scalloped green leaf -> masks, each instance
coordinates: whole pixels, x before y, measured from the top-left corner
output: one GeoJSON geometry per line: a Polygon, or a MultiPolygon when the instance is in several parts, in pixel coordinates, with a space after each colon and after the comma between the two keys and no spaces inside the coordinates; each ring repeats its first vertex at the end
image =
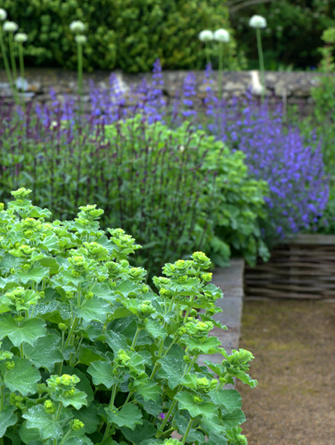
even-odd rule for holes
{"type": "Polygon", "coordinates": [[[190,351],[197,350],[201,351],[204,354],[213,354],[219,352],[219,347],[221,346],[221,342],[219,341],[217,337],[209,337],[202,342],[199,342],[199,340],[190,337],[185,340],[185,344],[189,347],[190,351]]]}
{"type": "Polygon", "coordinates": [[[210,402],[203,402],[199,404],[193,400],[193,395],[185,391],[181,392],[176,394],[175,398],[178,402],[179,409],[182,410],[184,409],[188,411],[191,417],[196,417],[200,415],[209,419],[210,419],[218,415],[218,411],[217,406],[210,402]]]}
{"type": "Polygon", "coordinates": [[[154,382],[156,381],[150,380],[148,376],[137,384],[135,380],[134,384],[135,383],[136,394],[137,393],[143,397],[144,401],[148,401],[151,400],[157,402],[161,394],[161,388],[154,382]]]}
{"type": "Polygon", "coordinates": [[[55,421],[52,414],[48,414],[45,410],[43,405],[38,405],[31,408],[25,413],[21,416],[27,420],[26,426],[28,430],[30,428],[38,429],[40,433],[41,438],[43,441],[51,438],[55,440],[62,439],[63,435],[62,421],[55,421]]]}
{"type": "Polygon", "coordinates": [[[145,326],[145,330],[151,334],[153,338],[159,338],[164,340],[166,338],[167,334],[167,333],[166,329],[157,322],[151,319],[150,318],[147,322],[147,323],[145,326]]]}
{"type": "Polygon", "coordinates": [[[173,389],[177,386],[182,383],[183,373],[184,375],[185,362],[179,358],[170,356],[166,356],[158,361],[162,365],[157,375],[161,378],[164,378],[168,380],[169,388],[173,389]]]}
{"type": "Polygon", "coordinates": [[[91,375],[93,379],[93,383],[96,385],[102,384],[106,386],[109,390],[114,384],[118,382],[118,380],[113,373],[113,369],[111,363],[107,362],[95,361],[91,365],[86,371],[91,375]]]}
{"type": "Polygon", "coordinates": [[[92,404],[88,407],[84,407],[77,411],[75,417],[84,423],[84,427],[85,433],[90,434],[96,432],[97,428],[97,427],[101,421],[101,417],[99,416],[98,411],[94,404],[92,404]]]}
{"type": "Polygon", "coordinates": [[[40,431],[36,428],[27,428],[27,421],[24,421],[20,428],[18,432],[21,439],[25,444],[29,445],[36,442],[41,440],[40,431]]]}
{"type": "Polygon", "coordinates": [[[109,407],[105,409],[108,421],[115,424],[119,427],[126,427],[133,430],[135,429],[136,425],[140,425],[143,423],[142,418],[142,413],[140,409],[136,406],[132,404],[128,404],[118,411],[115,408],[112,412],[109,407]]]}
{"type": "Polygon", "coordinates": [[[16,273],[16,276],[19,277],[21,282],[25,284],[29,282],[29,281],[33,281],[37,283],[40,283],[45,276],[46,278],[49,274],[49,269],[36,265],[32,265],[34,266],[27,271],[19,269],[16,273]]]}
{"type": "Polygon", "coordinates": [[[16,409],[16,407],[12,406],[6,406],[0,413],[0,438],[4,437],[5,434],[8,427],[16,424],[17,420],[17,416],[13,413],[16,409]]]}
{"type": "Polygon", "coordinates": [[[231,412],[238,408],[242,408],[242,399],[238,391],[231,389],[232,390],[222,389],[217,390],[209,392],[208,394],[211,398],[212,402],[220,406],[223,406],[227,411],[231,412]]]}
{"type": "Polygon", "coordinates": [[[24,342],[34,345],[37,339],[46,335],[45,324],[43,320],[37,318],[33,318],[24,320],[20,323],[16,322],[12,316],[8,314],[0,315],[0,339],[7,337],[11,340],[14,346],[18,347],[24,342]]]}
{"type": "Polygon", "coordinates": [[[50,334],[36,340],[34,346],[28,344],[24,344],[23,347],[25,357],[29,359],[37,368],[44,368],[52,372],[54,368],[55,363],[62,362],[64,358],[62,354],[59,349],[59,345],[61,338],[56,334],[50,334]]]}
{"type": "Polygon", "coordinates": [[[143,421],[143,425],[138,425],[134,430],[130,430],[132,429],[126,427],[122,427],[121,430],[126,439],[132,443],[137,444],[141,444],[142,442],[151,438],[155,435],[157,431],[155,427],[149,422],[145,419],[143,421]]]}
{"type": "Polygon", "coordinates": [[[75,310],[76,316],[83,319],[87,324],[93,320],[99,321],[103,323],[106,321],[107,314],[111,311],[111,307],[109,303],[97,297],[94,297],[90,300],[84,300],[80,307],[76,307],[75,310]]]}
{"type": "Polygon", "coordinates": [[[50,396],[53,400],[58,401],[62,403],[64,407],[72,406],[77,410],[79,410],[83,405],[87,406],[88,402],[87,401],[87,394],[82,391],[75,389],[75,393],[71,396],[69,397],[65,397],[60,394],[51,394],[51,396],[50,396]]]}
{"type": "Polygon", "coordinates": [[[111,347],[115,354],[121,349],[125,350],[129,350],[130,347],[127,342],[127,338],[123,335],[113,331],[108,331],[106,334],[106,340],[107,344],[111,347]]]}
{"type": "Polygon", "coordinates": [[[13,361],[15,364],[14,368],[9,370],[5,367],[5,363],[0,363],[0,369],[3,379],[5,386],[8,387],[11,392],[17,391],[21,393],[23,396],[27,396],[29,394],[35,394],[37,390],[37,383],[41,378],[39,371],[32,366],[29,360],[16,357],[14,357],[9,361],[13,361]]]}

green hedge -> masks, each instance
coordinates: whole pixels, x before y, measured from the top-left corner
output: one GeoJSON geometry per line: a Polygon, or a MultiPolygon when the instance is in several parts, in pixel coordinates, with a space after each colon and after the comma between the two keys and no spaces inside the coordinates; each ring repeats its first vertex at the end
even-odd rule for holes
{"type": "MultiPolygon", "coordinates": [[[[89,71],[96,69],[109,69],[120,68],[128,72],[142,72],[151,71],[155,59],[160,58],[164,69],[202,69],[205,64],[204,46],[198,39],[198,33],[204,29],[229,28],[228,9],[221,0],[47,0],[0,0],[0,7],[8,11],[9,19],[18,23],[21,31],[27,32],[30,40],[26,46],[27,63],[31,65],[44,66],[59,66],[69,69],[76,69],[76,48],[73,36],[69,29],[69,24],[74,20],[81,20],[88,26],[87,33],[88,41],[84,49],[84,68],[89,71]]],[[[235,69],[239,67],[235,41],[230,42],[230,68],[235,69]]]]}

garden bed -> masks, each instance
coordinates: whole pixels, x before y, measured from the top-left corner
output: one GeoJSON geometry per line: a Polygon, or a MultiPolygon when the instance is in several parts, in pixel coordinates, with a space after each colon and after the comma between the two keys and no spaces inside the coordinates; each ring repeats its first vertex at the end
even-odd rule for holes
{"type": "Polygon", "coordinates": [[[272,252],[270,261],[266,263],[260,260],[255,267],[246,266],[244,279],[245,289],[246,297],[288,298],[303,298],[314,299],[335,298],[335,279],[334,275],[335,267],[335,236],[331,235],[299,235],[291,244],[287,244],[276,247],[272,252]]]}

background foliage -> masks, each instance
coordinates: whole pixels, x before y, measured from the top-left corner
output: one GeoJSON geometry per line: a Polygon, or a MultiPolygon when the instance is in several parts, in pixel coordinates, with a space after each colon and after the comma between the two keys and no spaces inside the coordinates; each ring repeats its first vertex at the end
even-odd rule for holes
{"type": "MultiPolygon", "coordinates": [[[[59,66],[69,69],[76,68],[76,46],[69,28],[71,21],[79,19],[86,23],[88,41],[84,47],[84,70],[120,68],[129,72],[143,72],[150,71],[155,60],[159,57],[164,69],[199,69],[205,66],[205,56],[203,44],[198,40],[198,33],[204,29],[229,28],[228,9],[220,0],[93,0],[28,0],[0,0],[0,6],[8,11],[9,19],[19,24],[21,30],[27,33],[29,38],[26,48],[26,59],[29,65],[48,66],[59,66]]],[[[238,69],[239,65],[235,56],[236,45],[233,39],[230,44],[230,69],[238,69]]]]}
{"type": "MultiPolygon", "coordinates": [[[[272,70],[284,69],[289,66],[293,69],[309,69],[318,65],[321,58],[318,48],[322,45],[321,36],[323,31],[327,28],[335,25],[335,0],[276,0],[247,6],[252,2],[231,0],[227,3],[236,4],[245,4],[245,6],[230,15],[232,26],[236,31],[236,36],[238,47],[244,50],[248,61],[249,69],[258,69],[257,43],[254,30],[248,26],[249,18],[254,14],[259,14],[267,18],[268,26],[262,33],[265,62],[265,69],[272,70]]],[[[234,10],[233,5],[230,10],[234,10]]]]}

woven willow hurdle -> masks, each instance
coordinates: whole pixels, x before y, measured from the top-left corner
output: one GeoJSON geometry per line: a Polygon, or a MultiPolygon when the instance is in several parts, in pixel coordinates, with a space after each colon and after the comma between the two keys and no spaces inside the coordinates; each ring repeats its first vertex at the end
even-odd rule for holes
{"type": "Polygon", "coordinates": [[[318,299],[335,298],[335,236],[331,235],[301,235],[296,238],[288,245],[282,245],[275,248],[272,252],[270,261],[265,263],[260,260],[255,267],[246,266],[244,278],[245,292],[246,297],[252,297],[318,299]]]}

